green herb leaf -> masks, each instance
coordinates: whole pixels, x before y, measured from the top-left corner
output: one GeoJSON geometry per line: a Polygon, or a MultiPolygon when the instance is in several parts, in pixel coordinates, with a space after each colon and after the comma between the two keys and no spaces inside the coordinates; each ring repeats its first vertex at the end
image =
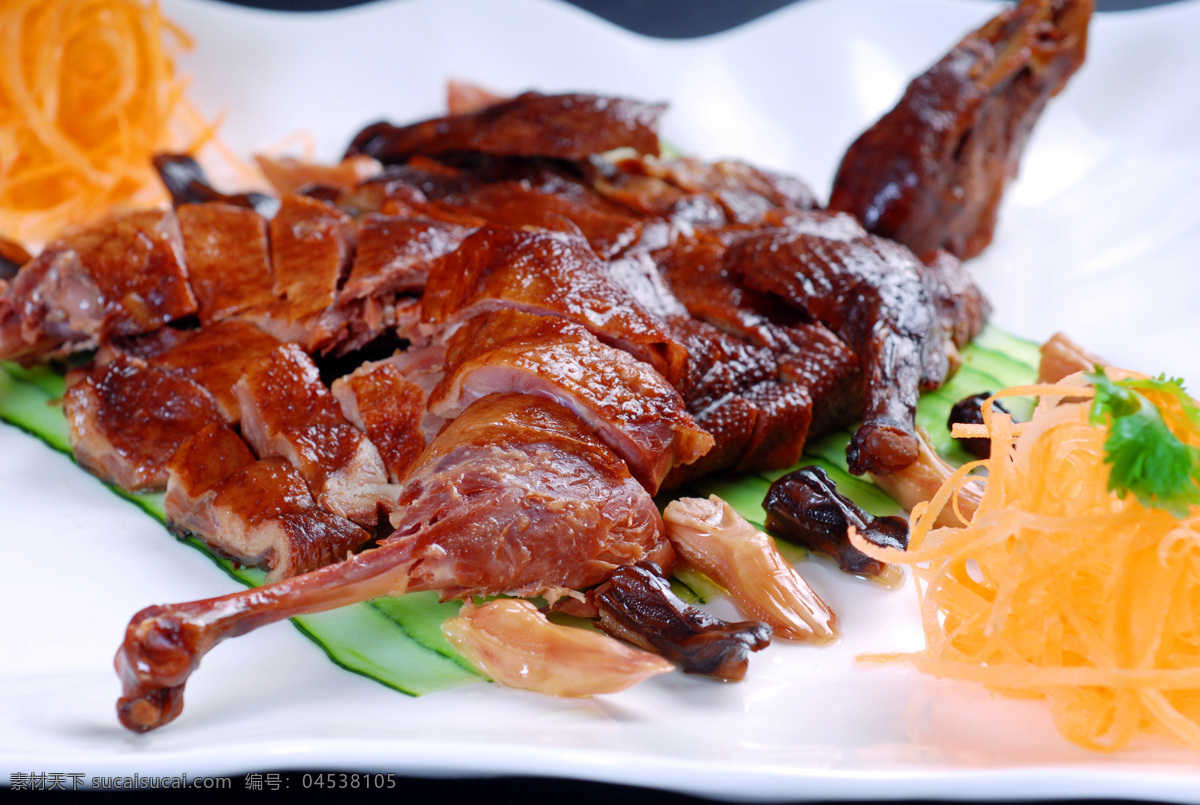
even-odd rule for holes
{"type": "Polygon", "coordinates": [[[1200,430],[1200,410],[1185,392],[1181,380],[1165,378],[1111,380],[1102,368],[1084,377],[1097,389],[1090,413],[1091,424],[1108,426],[1109,434],[1105,443],[1106,461],[1111,464],[1108,488],[1123,497],[1131,491],[1144,506],[1162,508],[1177,517],[1185,517],[1190,507],[1200,503],[1200,450],[1181,441],[1169,427],[1161,412],[1139,389],[1157,391],[1179,398],[1189,424],[1200,430]]]}

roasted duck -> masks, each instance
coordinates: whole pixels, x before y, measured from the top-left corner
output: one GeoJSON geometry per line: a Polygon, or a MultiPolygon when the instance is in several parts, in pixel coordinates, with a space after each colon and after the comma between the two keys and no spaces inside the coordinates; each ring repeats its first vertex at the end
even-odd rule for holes
{"type": "MultiPolygon", "coordinates": [[[[795,465],[808,439],[860,420],[847,457],[853,472],[886,475],[912,465],[922,451],[913,421],[918,391],[939,386],[956,367],[957,350],[981,330],[989,307],[943,237],[914,251],[879,234],[873,220],[821,209],[804,183],[741,163],[660,158],[655,126],[662,106],[597,96],[525,94],[509,100],[474,94],[454,115],[409,126],[372,125],[355,137],[341,168],[270,163],[281,197],[218,193],[188,159],[166,155],[157,160],[176,209],[123,213],[52,242],[0,288],[0,358],[29,362],[73,356],[66,407],[79,463],[123,489],[165,489],[171,528],[204,540],[215,552],[268,570],[267,587],[207,601],[148,608],[133,618],[116,662],[125,690],[118,709],[125,726],[146,731],[179,714],[185,680],[211,646],[264,623],[407,590],[439,590],[446,598],[485,595],[543,596],[553,606],[603,619],[608,629],[723,678],[736,678],[769,631],[754,624],[661,626],[675,636],[636,634],[646,619],[620,608],[653,605],[668,618],[699,620],[663,597],[655,572],[669,574],[677,556],[651,496],[717,470],[777,470],[795,465]]],[[[769,612],[777,636],[822,641],[834,636],[834,616],[802,579],[789,577],[789,612],[769,612]]],[[[689,556],[704,529],[753,534],[759,553],[775,550],[769,538],[744,524],[729,524],[718,508],[686,521],[689,556]]],[[[1001,19],[986,34],[995,49],[1017,48],[1030,29],[1001,19]]],[[[1016,17],[1079,21],[1056,4],[1025,0],[1016,17]]],[[[1011,104],[1026,122],[1032,105],[999,94],[989,104],[995,117],[1011,104]]],[[[934,226],[940,211],[926,204],[913,226],[934,226]]],[[[923,169],[956,171],[956,161],[942,154],[923,169]]]]}

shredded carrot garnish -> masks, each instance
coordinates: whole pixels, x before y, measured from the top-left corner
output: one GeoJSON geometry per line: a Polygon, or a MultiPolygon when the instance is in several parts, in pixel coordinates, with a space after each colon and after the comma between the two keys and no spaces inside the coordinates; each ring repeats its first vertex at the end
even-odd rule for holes
{"type": "MultiPolygon", "coordinates": [[[[1088,421],[1094,389],[1076,376],[1057,384],[1009,389],[996,396],[1031,395],[1041,398],[1032,420],[1020,429],[1004,414],[984,404],[984,430],[991,441],[991,457],[959,469],[931,501],[913,508],[908,551],[883,549],[852,533],[853,545],[881,561],[909,564],[913,568],[926,642],[925,651],[901,656],[921,670],[942,677],[979,682],[998,692],[1047,700],[1059,731],[1072,742],[1094,750],[1116,750],[1142,733],[1157,733],[1200,750],[1200,505],[1180,517],[1110,490],[1105,444],[1109,428],[1088,421]],[[934,521],[968,476],[986,485],[979,507],[966,527],[938,527],[934,521]]],[[[1168,419],[1182,426],[1178,401],[1165,394],[1143,391],[1168,419]]],[[[1200,446],[1199,434],[1180,426],[1175,435],[1192,446],[1200,446]]],[[[896,655],[860,657],[867,662],[894,662],[896,655]]]]}
{"type": "Polygon", "coordinates": [[[150,163],[153,153],[164,150],[196,151],[214,131],[183,96],[187,84],[175,71],[175,56],[193,45],[187,34],[163,16],[156,2],[135,0],[0,0],[0,235],[27,242],[47,239],[69,224],[89,222],[122,205],[147,205],[164,198],[150,163]]]}

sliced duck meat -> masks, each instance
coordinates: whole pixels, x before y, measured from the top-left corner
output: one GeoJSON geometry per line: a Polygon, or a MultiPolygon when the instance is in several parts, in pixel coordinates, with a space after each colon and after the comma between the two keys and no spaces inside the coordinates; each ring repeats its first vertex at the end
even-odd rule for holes
{"type": "Polygon", "coordinates": [[[164,328],[144,337],[109,342],[109,351],[144,360],[148,365],[176,372],[197,382],[211,394],[225,420],[231,424],[238,424],[241,414],[240,406],[233,389],[248,367],[280,346],[280,342],[248,322],[231,318],[202,328],[187,330],[164,328]]]}
{"type": "Polygon", "coordinates": [[[346,419],[365,433],[380,453],[392,482],[401,483],[417,457],[425,447],[426,439],[422,426],[426,413],[427,392],[419,385],[406,378],[395,362],[385,360],[364,364],[353,372],[334,381],[331,391],[346,419]]]}
{"type": "Polygon", "coordinates": [[[1027,139],[1050,97],[1057,94],[1084,61],[1094,0],[1022,0],[968,35],[940,61],[910,84],[899,103],[852,144],[837,170],[829,207],[855,214],[872,233],[900,241],[926,260],[942,248],[964,259],[978,255],[992,240],[998,206],[1007,185],[1016,175],[1027,139]]]}
{"type": "Polygon", "coordinates": [[[731,247],[729,257],[748,286],[776,295],[830,329],[854,348],[862,363],[864,386],[863,425],[857,430],[847,451],[851,471],[883,474],[900,469],[916,459],[918,448],[913,421],[920,388],[935,387],[946,377],[947,361],[942,331],[920,273],[919,261],[900,245],[869,236],[842,240],[793,229],[776,229],[745,237],[731,247]]]}
{"type": "Polygon", "coordinates": [[[534,185],[527,178],[488,184],[472,189],[468,195],[438,199],[439,206],[470,214],[492,223],[518,227],[532,227],[582,235],[597,254],[606,258],[617,254],[637,240],[641,224],[629,215],[604,209],[605,203],[599,197],[586,193],[581,185],[560,181],[534,185]]]}
{"type": "Polygon", "coordinates": [[[371,213],[363,218],[357,232],[357,247],[349,277],[340,295],[340,299],[361,299],[393,293],[402,293],[422,290],[427,282],[430,264],[457,248],[469,232],[465,227],[437,221],[371,213]]]}
{"type": "Polygon", "coordinates": [[[270,237],[275,296],[287,299],[289,320],[299,321],[319,313],[333,305],[342,281],[349,271],[354,252],[355,232],[350,217],[327,203],[303,196],[292,195],[283,198],[279,211],[270,222],[270,237]]]}
{"type": "Polygon", "coordinates": [[[431,272],[422,303],[424,320],[437,324],[457,323],[493,310],[508,308],[563,317],[588,329],[603,342],[622,350],[649,364],[673,385],[680,381],[687,361],[687,350],[627,292],[607,276],[600,261],[582,237],[546,231],[527,231],[487,224],[465,239],[459,249],[446,256],[431,272]]]}
{"type": "Polygon", "coordinates": [[[376,547],[351,556],[344,561],[260,588],[197,602],[146,608],[133,617],[115,661],[124,688],[117,710],[124,726],[140,733],[172,721],[182,711],[185,682],[204,654],[222,640],[292,616],[417,589],[439,589],[448,595],[511,593],[522,595],[595,586],[616,567],[650,559],[669,573],[675,562],[656,505],[619,458],[559,405],[530,395],[504,394],[484,397],[448,426],[424,452],[405,485],[401,510],[394,516],[395,533],[376,547]]]}
{"type": "Polygon", "coordinates": [[[377,449],[364,434],[346,421],[331,393],[321,381],[317,367],[305,352],[291,344],[281,346],[249,367],[234,388],[242,411],[241,432],[259,457],[280,456],[297,468],[317,502],[330,511],[371,529],[375,528],[381,512],[393,509],[399,489],[388,483],[388,472],[377,449]]]}
{"type": "Polygon", "coordinates": [[[799,460],[807,441],[812,419],[813,402],[806,388],[798,384],[765,381],[739,394],[755,408],[757,415],[749,443],[735,467],[739,470],[770,470],[791,467],[799,460]]]}
{"type": "Polygon", "coordinates": [[[719,204],[729,224],[778,224],[788,212],[816,209],[818,205],[812,190],[799,179],[758,168],[740,161],[724,160],[710,163],[693,158],[680,158],[666,161],[642,160],[642,169],[668,182],[689,195],[704,195],[719,204]]]}
{"type": "Polygon", "coordinates": [[[684,377],[679,386],[688,408],[693,412],[701,410],[733,393],[750,388],[762,382],[778,379],[778,368],[774,356],[768,348],[754,345],[700,320],[682,316],[673,316],[666,320],[672,334],[687,350],[690,357],[684,377]]]}
{"type": "Polygon", "coordinates": [[[151,367],[140,361],[119,356],[105,365],[75,376],[63,399],[69,438],[76,461],[95,475],[130,492],[159,490],[166,487],[168,462],[187,438],[209,424],[223,422],[216,401],[195,381],[170,371],[151,367]]]}
{"type": "Polygon", "coordinates": [[[616,568],[603,583],[589,591],[588,596],[600,613],[596,626],[606,633],[658,654],[677,664],[687,673],[728,681],[739,681],[745,678],[750,653],[766,647],[770,642],[771,628],[762,622],[750,621],[728,623],[701,609],[687,605],[672,592],[670,584],[650,562],[616,568]]]}
{"type": "Polygon", "coordinates": [[[648,252],[633,250],[604,263],[606,273],[616,284],[631,295],[652,316],[659,320],[688,316],[688,310],[674,295],[666,283],[653,258],[648,252]]]}
{"type": "Polygon", "coordinates": [[[776,330],[787,344],[786,350],[774,353],[781,382],[798,384],[806,389],[812,400],[813,417],[809,430],[810,439],[848,425],[861,417],[863,408],[863,394],[862,371],[858,355],[842,340],[820,323],[798,323],[776,330]]]}
{"type": "Polygon", "coordinates": [[[365,128],[353,138],[345,156],[367,154],[386,164],[402,162],[415,155],[433,155],[451,152],[475,152],[499,156],[541,157],[577,161],[618,148],[632,148],[636,153],[657,155],[659,151],[657,125],[666,105],[585,94],[544,95],[536,92],[526,92],[510,100],[490,105],[468,113],[425,121],[402,127],[378,122],[365,128]]]}
{"type": "Polygon", "coordinates": [[[196,301],[189,286],[182,241],[177,220],[172,211],[144,210],[117,214],[95,225],[74,231],[49,245],[19,271],[0,303],[0,358],[32,360],[54,350],[75,350],[93,348],[103,339],[146,333],[196,312],[196,301]]]}
{"type": "Polygon", "coordinates": [[[176,452],[169,464],[169,477],[164,505],[172,530],[197,537],[219,554],[245,565],[267,569],[267,584],[340,561],[371,538],[368,531],[318,506],[297,470],[278,456],[256,460],[247,445],[225,424],[212,424],[193,434],[176,452]]]}
{"type": "Polygon", "coordinates": [[[496,394],[480,399],[443,429],[410,470],[397,512],[391,518],[395,532],[384,544],[403,543],[415,563],[410,572],[410,589],[440,589],[458,596],[506,593],[523,596],[587,588],[601,581],[615,567],[648,559],[672,569],[675,557],[663,534],[659,512],[648,492],[631,476],[626,464],[563,406],[528,394],[496,394]]]}
{"type": "Polygon", "coordinates": [[[447,343],[446,376],[429,397],[429,411],[446,418],[454,418],[476,400],[493,393],[514,391],[542,396],[565,406],[626,462],[633,476],[655,495],[668,472],[676,465],[693,463],[713,446],[713,438],[699,427],[685,409],[682,397],[658,372],[624,352],[601,343],[583,327],[554,316],[540,316],[509,309],[476,318],[458,330],[447,343]]]}
{"type": "Polygon", "coordinates": [[[177,209],[186,257],[189,281],[197,302],[199,319],[204,325],[234,316],[246,310],[270,304],[274,301],[272,267],[266,220],[254,210],[233,206],[223,202],[185,204],[177,209]]]}
{"type": "Polygon", "coordinates": [[[802,317],[776,297],[746,286],[737,272],[737,267],[730,265],[727,259],[728,246],[715,232],[686,239],[677,239],[670,247],[655,252],[654,258],[674,296],[686,307],[690,315],[752,343],[779,352],[790,351],[789,340],[777,323],[789,324],[801,321],[802,317]]]}

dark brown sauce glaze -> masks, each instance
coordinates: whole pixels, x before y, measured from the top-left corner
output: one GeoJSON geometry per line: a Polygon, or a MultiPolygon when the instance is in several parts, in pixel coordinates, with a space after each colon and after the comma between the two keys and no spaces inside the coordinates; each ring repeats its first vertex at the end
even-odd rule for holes
{"type": "Polygon", "coordinates": [[[527,92],[512,99],[482,107],[470,112],[399,127],[386,123],[377,123],[367,127],[354,137],[345,155],[367,154],[386,164],[403,161],[417,154],[431,155],[460,151],[506,156],[538,156],[577,161],[618,148],[631,148],[640,154],[659,154],[657,123],[665,105],[583,94],[549,95],[527,92]]]}
{"type": "Polygon", "coordinates": [[[767,511],[766,529],[772,533],[834,558],[843,571],[859,575],[880,576],[887,566],[856,549],[849,541],[849,529],[852,525],[866,539],[880,546],[904,550],[908,542],[908,522],[900,517],[874,517],[840,494],[826,473],[818,467],[809,466],[787,474],[772,484],[762,506],[767,511]]]}
{"type": "Polygon", "coordinates": [[[972,33],[925,74],[912,81],[899,104],[862,135],[847,151],[836,174],[829,207],[855,214],[871,232],[903,243],[926,260],[942,248],[964,259],[979,254],[992,240],[998,206],[1008,182],[1015,177],[1026,142],[1048,99],[1059,92],[1085,59],[1093,0],[1024,0],[972,33]]]}
{"type": "Polygon", "coordinates": [[[741,681],[746,675],[750,653],[769,646],[772,628],[758,621],[726,622],[701,609],[686,604],[673,593],[669,583],[651,562],[615,569],[603,583],[589,591],[588,598],[600,613],[596,625],[600,630],[658,654],[678,665],[687,673],[727,681],[741,681]]]}

